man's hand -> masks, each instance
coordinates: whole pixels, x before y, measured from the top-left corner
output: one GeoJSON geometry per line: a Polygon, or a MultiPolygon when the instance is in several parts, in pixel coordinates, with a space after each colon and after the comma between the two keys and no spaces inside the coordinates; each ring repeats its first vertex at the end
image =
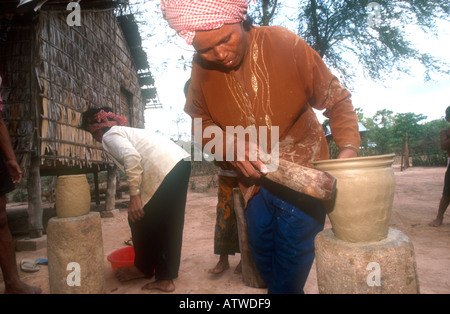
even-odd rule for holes
{"type": "Polygon", "coordinates": [[[141,199],[139,195],[131,195],[130,198],[130,202],[128,208],[128,214],[129,218],[132,222],[136,222],[144,217],[144,212],[142,207],[142,203],[141,199]]]}
{"type": "Polygon", "coordinates": [[[16,184],[20,182],[22,178],[22,172],[16,160],[15,159],[13,160],[9,160],[5,162],[6,165],[10,175],[14,184],[16,184]]]}
{"type": "Polygon", "coordinates": [[[261,160],[257,158],[258,153],[258,149],[256,144],[247,142],[240,141],[236,141],[234,145],[234,160],[230,163],[242,174],[248,178],[258,179],[269,172],[266,166],[261,160]],[[245,147],[244,156],[238,156],[238,148],[243,148],[241,147],[245,147]],[[240,159],[246,159],[243,161],[240,159]]]}

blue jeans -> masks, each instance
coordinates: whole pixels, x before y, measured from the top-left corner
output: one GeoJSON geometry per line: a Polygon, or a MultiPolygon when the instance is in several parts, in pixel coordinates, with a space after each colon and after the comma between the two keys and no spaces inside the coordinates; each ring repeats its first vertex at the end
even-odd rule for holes
{"type": "Polygon", "coordinates": [[[321,202],[315,199],[305,196],[300,199],[291,193],[290,196],[275,194],[262,186],[260,190],[249,202],[246,209],[246,214],[249,243],[250,248],[261,276],[268,286],[268,293],[277,294],[290,294],[303,293],[303,289],[313,263],[315,255],[314,248],[314,238],[323,228],[326,215],[321,202]]]}

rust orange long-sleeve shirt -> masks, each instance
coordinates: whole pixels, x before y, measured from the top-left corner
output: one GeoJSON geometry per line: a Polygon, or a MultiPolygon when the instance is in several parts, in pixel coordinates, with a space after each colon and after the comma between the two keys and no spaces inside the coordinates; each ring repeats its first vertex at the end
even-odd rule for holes
{"type": "MultiPolygon", "coordinates": [[[[218,126],[225,132],[227,126],[241,126],[245,128],[254,124],[257,130],[260,126],[267,126],[269,130],[274,126],[279,127],[279,157],[307,167],[313,167],[312,162],[329,158],[328,147],[322,127],[312,109],[325,110],[324,115],[330,119],[330,125],[334,139],[341,150],[345,147],[358,150],[360,142],[357,117],[352,105],[350,92],[344,88],[326,66],[320,56],[297,35],[285,28],[273,26],[274,27],[254,27],[250,30],[251,40],[250,46],[242,64],[245,86],[240,85],[233,71],[225,73],[203,63],[200,58],[194,57],[190,86],[187,95],[185,111],[194,118],[201,118],[203,130],[209,126],[218,126]]],[[[211,139],[203,137],[203,146],[211,139]]]]}

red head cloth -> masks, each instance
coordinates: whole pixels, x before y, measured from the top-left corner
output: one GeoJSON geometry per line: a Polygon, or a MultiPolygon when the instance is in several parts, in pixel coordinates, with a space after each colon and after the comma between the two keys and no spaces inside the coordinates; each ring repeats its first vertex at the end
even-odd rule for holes
{"type": "Polygon", "coordinates": [[[209,30],[221,28],[224,24],[231,24],[240,22],[244,20],[247,12],[248,4],[248,0],[161,0],[161,9],[164,17],[168,23],[181,37],[185,39],[188,44],[192,44],[193,39],[197,30],[209,30]]]}
{"type": "Polygon", "coordinates": [[[95,114],[92,121],[88,124],[88,128],[89,130],[92,134],[98,130],[106,127],[119,126],[127,126],[127,121],[126,117],[114,114],[113,112],[105,112],[104,110],[100,110],[97,114],[95,114]]]}

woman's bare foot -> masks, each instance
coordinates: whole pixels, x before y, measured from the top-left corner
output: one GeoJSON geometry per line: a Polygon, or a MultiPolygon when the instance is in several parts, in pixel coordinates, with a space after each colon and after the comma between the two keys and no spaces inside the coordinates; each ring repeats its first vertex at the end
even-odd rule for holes
{"type": "Polygon", "coordinates": [[[226,270],[230,267],[229,264],[228,260],[228,256],[225,257],[221,256],[216,266],[208,271],[209,273],[214,274],[219,274],[226,270]]]}
{"type": "Polygon", "coordinates": [[[175,286],[173,280],[154,280],[156,281],[145,284],[142,288],[142,290],[151,290],[155,289],[160,290],[164,292],[172,292],[175,290],[175,286]]]}
{"type": "Polygon", "coordinates": [[[440,227],[438,226],[442,225],[443,221],[443,218],[437,217],[435,220],[429,223],[429,226],[436,227],[440,227]]]}
{"type": "Polygon", "coordinates": [[[129,266],[121,267],[117,268],[116,271],[115,275],[118,280],[122,282],[137,279],[144,278],[145,276],[136,266],[132,265],[133,266],[129,266]]]}
{"type": "Polygon", "coordinates": [[[5,294],[40,294],[42,293],[41,288],[28,285],[22,282],[17,283],[19,284],[5,284],[5,294]]]}

